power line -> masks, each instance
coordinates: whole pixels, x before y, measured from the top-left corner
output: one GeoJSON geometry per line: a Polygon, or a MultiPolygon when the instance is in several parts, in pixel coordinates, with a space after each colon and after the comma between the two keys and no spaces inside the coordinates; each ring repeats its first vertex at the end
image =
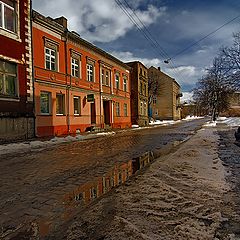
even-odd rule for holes
{"type": "MultiPolygon", "coordinates": [[[[137,22],[128,10],[123,4],[120,0],[115,0],[115,1],[118,5],[128,17],[135,26],[136,26],[140,33],[142,33],[144,37],[148,40],[153,48],[157,50],[161,57],[170,59],[169,55],[166,52],[160,45],[156,39],[153,36],[135,12],[127,2],[126,0],[123,0],[127,6],[132,12],[136,18],[137,18],[140,23],[140,24],[138,23],[137,22]],[[139,25],[141,24],[141,26],[139,25]]],[[[177,77],[178,75],[180,79],[182,78],[181,74],[177,72],[174,66],[172,65],[173,61],[171,60],[172,64],[171,62],[172,69],[175,73],[177,77]]]]}
{"type": "Polygon", "coordinates": [[[181,54],[197,44],[202,41],[208,37],[212,35],[227,25],[234,21],[240,17],[240,15],[238,15],[222,25],[213,31],[209,33],[203,37],[201,38],[197,41],[193,43],[179,52],[169,59],[169,60],[173,58],[177,58],[175,57],[181,55],[181,54]]]}

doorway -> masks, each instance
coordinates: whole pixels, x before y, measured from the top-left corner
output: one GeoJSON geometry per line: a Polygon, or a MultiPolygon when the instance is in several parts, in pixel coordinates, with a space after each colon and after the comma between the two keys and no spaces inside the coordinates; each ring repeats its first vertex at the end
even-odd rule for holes
{"type": "Polygon", "coordinates": [[[91,103],[91,124],[96,124],[96,109],[95,102],[91,103]]]}
{"type": "Polygon", "coordinates": [[[104,123],[109,125],[110,123],[110,101],[103,101],[104,116],[104,123]]]}

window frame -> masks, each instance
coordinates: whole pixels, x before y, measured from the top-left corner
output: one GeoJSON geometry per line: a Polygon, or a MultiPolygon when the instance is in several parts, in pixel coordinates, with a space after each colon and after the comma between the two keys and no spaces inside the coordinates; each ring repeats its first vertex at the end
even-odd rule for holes
{"type": "Polygon", "coordinates": [[[123,91],[125,92],[129,91],[128,90],[127,86],[128,80],[127,76],[123,76],[123,91]]]}
{"type": "Polygon", "coordinates": [[[64,116],[65,114],[65,94],[60,93],[56,93],[56,116],[64,116]],[[63,113],[59,112],[58,111],[57,102],[58,100],[58,96],[61,96],[62,98],[62,110],[61,108],[62,112],[63,113]]]}
{"type": "Polygon", "coordinates": [[[0,62],[2,62],[3,69],[1,70],[0,71],[0,75],[2,75],[2,90],[0,90],[0,97],[9,98],[17,98],[19,97],[19,93],[18,70],[18,64],[11,62],[0,59],[0,62]],[[13,95],[8,93],[7,92],[6,88],[7,84],[5,83],[9,80],[7,80],[7,76],[9,77],[13,77],[14,79],[14,93],[13,95]],[[8,73],[6,64],[9,64],[13,66],[15,70],[14,74],[13,72],[9,72],[8,73]]]}
{"type": "Polygon", "coordinates": [[[77,78],[81,77],[80,76],[80,62],[79,58],[73,57],[72,55],[71,60],[71,76],[77,78]]]}
{"type": "Polygon", "coordinates": [[[117,71],[117,73],[115,73],[115,88],[119,90],[120,88],[120,75],[117,71]]]}
{"type": "Polygon", "coordinates": [[[73,105],[74,116],[80,116],[81,114],[81,97],[79,96],[73,96],[73,105]],[[74,100],[77,99],[78,99],[78,113],[75,113],[75,101],[74,100]]]}
{"type": "Polygon", "coordinates": [[[90,82],[94,82],[94,76],[95,78],[94,70],[95,66],[94,68],[94,63],[88,62],[87,63],[87,67],[86,65],[87,69],[87,81],[90,82]],[[91,65],[92,69],[89,68],[91,65]]]}
{"type": "Polygon", "coordinates": [[[52,99],[52,93],[47,91],[40,91],[40,114],[43,115],[51,115],[52,111],[51,105],[52,99]],[[42,107],[41,101],[41,97],[42,93],[47,95],[48,97],[48,110],[50,111],[46,112],[42,112],[41,105],[42,107]]]}
{"type": "Polygon", "coordinates": [[[1,15],[0,24],[1,22],[0,28],[3,30],[13,34],[17,34],[18,28],[18,1],[12,1],[14,6],[11,6],[4,2],[0,0],[1,15]],[[7,28],[6,25],[6,20],[5,13],[6,9],[4,8],[6,8],[10,9],[13,13],[13,20],[12,18],[13,24],[13,32],[12,30],[7,28]]]}
{"type": "Polygon", "coordinates": [[[120,117],[120,103],[119,102],[115,102],[115,103],[116,117],[120,117]]]}
{"type": "Polygon", "coordinates": [[[127,117],[128,115],[128,107],[127,103],[124,103],[124,116],[127,117]]]}

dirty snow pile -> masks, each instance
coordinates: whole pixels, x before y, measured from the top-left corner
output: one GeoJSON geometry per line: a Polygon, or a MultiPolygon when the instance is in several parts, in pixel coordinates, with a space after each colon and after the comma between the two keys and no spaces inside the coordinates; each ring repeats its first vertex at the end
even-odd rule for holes
{"type": "Polygon", "coordinates": [[[76,239],[137,240],[175,240],[186,239],[197,240],[201,239],[210,240],[215,239],[217,229],[221,227],[221,223],[226,220],[222,217],[223,208],[222,195],[229,190],[229,186],[226,184],[224,168],[221,161],[218,157],[217,151],[218,137],[214,133],[214,129],[209,128],[201,130],[187,142],[181,146],[176,152],[160,158],[153,163],[144,173],[137,176],[131,180],[125,185],[118,188],[115,193],[102,199],[88,209],[86,214],[82,214],[77,216],[74,223],[68,229],[66,239],[71,240],[76,239]]]}
{"type": "Polygon", "coordinates": [[[20,151],[24,152],[26,151],[48,147],[59,144],[64,143],[68,143],[76,141],[81,141],[89,139],[98,138],[98,137],[114,135],[116,133],[112,131],[113,132],[106,132],[96,133],[85,135],[76,135],[75,137],[71,136],[61,137],[55,137],[47,141],[42,141],[38,140],[20,143],[13,143],[0,145],[0,155],[11,153],[14,153],[20,151]]]}

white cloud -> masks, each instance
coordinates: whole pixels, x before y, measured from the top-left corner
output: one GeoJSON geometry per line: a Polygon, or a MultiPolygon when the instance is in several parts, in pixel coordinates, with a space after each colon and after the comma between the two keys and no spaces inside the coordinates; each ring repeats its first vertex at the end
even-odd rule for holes
{"type": "Polygon", "coordinates": [[[187,102],[188,103],[192,101],[193,99],[193,92],[182,92],[183,96],[182,98],[181,96],[181,101],[182,103],[187,102]]]}
{"type": "MultiPolygon", "coordinates": [[[[56,5],[56,0],[45,0],[41,1],[33,0],[33,6],[36,10],[45,15],[48,15],[54,18],[63,15],[69,20],[69,29],[79,32],[82,37],[92,42],[96,41],[103,42],[109,42],[117,39],[125,35],[126,33],[134,28],[133,24],[128,17],[116,3],[112,0],[98,1],[100,0],[80,0],[82,1],[74,0],[59,0],[56,5]]],[[[152,5],[148,5],[146,10],[136,10],[135,12],[144,24],[148,26],[156,21],[158,17],[162,16],[166,11],[166,7],[158,8],[152,5]]],[[[136,6],[142,1],[137,1],[136,6]]]]}

